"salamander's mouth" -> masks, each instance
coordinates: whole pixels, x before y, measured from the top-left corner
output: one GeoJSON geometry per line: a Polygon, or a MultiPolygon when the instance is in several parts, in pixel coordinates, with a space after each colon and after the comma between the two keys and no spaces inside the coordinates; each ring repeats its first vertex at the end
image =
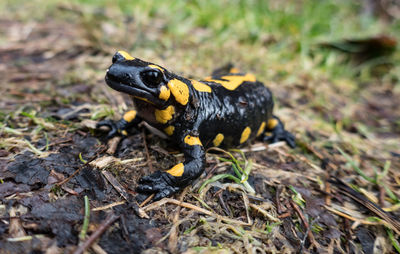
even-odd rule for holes
{"type": "Polygon", "coordinates": [[[123,82],[118,80],[116,80],[111,76],[107,74],[105,77],[105,80],[108,86],[109,86],[113,89],[118,91],[132,96],[138,99],[140,99],[155,105],[159,107],[160,108],[164,108],[166,104],[166,102],[162,100],[157,97],[150,91],[149,90],[148,92],[149,88],[141,88],[128,83],[123,82]]]}
{"type": "Polygon", "coordinates": [[[124,83],[120,81],[117,81],[111,78],[107,75],[106,74],[105,80],[108,85],[115,90],[134,96],[141,97],[145,98],[154,97],[151,93],[142,89],[135,87],[132,86],[132,85],[124,83]]]}

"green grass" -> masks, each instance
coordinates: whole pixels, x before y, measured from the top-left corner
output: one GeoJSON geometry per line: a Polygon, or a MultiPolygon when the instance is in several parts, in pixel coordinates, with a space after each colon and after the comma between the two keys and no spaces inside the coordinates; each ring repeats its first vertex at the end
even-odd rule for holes
{"type": "MultiPolygon", "coordinates": [[[[209,69],[215,66],[217,59],[223,63],[230,61],[237,62],[265,78],[271,79],[271,74],[282,73],[284,79],[296,79],[291,76],[299,72],[326,75],[330,77],[353,76],[360,71],[343,64],[343,58],[335,52],[321,50],[316,47],[317,43],[337,41],[346,38],[361,38],[382,34],[387,34],[399,37],[400,21],[395,21],[390,25],[384,24],[375,18],[363,13],[363,8],[358,2],[341,0],[334,1],[307,0],[286,2],[254,0],[219,1],[208,0],[172,1],[141,0],[135,1],[122,0],[116,1],[75,0],[71,1],[62,0],[40,1],[5,0],[0,5],[0,13],[7,15],[8,10],[15,11],[22,20],[48,19],[62,17],[81,24],[87,31],[87,35],[99,48],[106,49],[105,45],[115,48],[119,47],[131,52],[138,52],[139,57],[151,57],[172,58],[176,51],[187,49],[179,58],[178,71],[183,71],[187,65],[200,65],[209,69]],[[106,23],[111,24],[109,29],[116,29],[116,34],[107,34],[102,27],[106,23]],[[69,14],[65,9],[73,9],[69,14]],[[142,53],[151,49],[151,53],[142,53]],[[79,11],[81,15],[74,13],[79,11]]],[[[387,74],[391,78],[399,79],[398,67],[387,74]]],[[[400,57],[397,52],[394,63],[400,63],[400,57]]],[[[365,80],[371,78],[369,74],[362,73],[365,80]]]]}

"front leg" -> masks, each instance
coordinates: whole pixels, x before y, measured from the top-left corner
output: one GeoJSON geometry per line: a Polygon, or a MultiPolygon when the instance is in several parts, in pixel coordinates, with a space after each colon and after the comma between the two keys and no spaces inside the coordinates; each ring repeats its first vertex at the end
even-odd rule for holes
{"type": "Polygon", "coordinates": [[[110,129],[108,133],[107,138],[111,138],[119,134],[120,135],[126,136],[128,134],[127,130],[141,122],[141,118],[137,116],[137,111],[135,110],[130,110],[125,113],[121,119],[117,121],[109,120],[104,120],[97,123],[96,127],[99,128],[103,126],[105,126],[109,128],[110,129]]]}
{"type": "Polygon", "coordinates": [[[159,171],[147,176],[142,177],[139,181],[139,185],[136,190],[141,193],[151,194],[155,194],[153,200],[156,201],[174,194],[188,185],[195,179],[199,177],[204,170],[205,166],[205,151],[198,136],[198,132],[194,132],[184,136],[180,142],[180,146],[184,154],[184,162],[178,164],[166,171],[159,171]]]}

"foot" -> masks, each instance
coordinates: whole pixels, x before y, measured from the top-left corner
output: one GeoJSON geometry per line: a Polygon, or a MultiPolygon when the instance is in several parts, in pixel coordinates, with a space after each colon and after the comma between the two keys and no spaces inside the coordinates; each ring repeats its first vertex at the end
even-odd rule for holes
{"type": "Polygon", "coordinates": [[[127,135],[126,129],[127,129],[128,122],[123,119],[118,120],[120,121],[105,120],[101,121],[96,124],[96,128],[101,128],[99,127],[105,126],[109,128],[110,129],[108,133],[107,138],[109,139],[117,135],[127,135]]]}
{"type": "Polygon", "coordinates": [[[271,136],[265,136],[263,140],[265,141],[263,142],[274,143],[281,141],[285,141],[291,148],[295,148],[296,144],[294,135],[282,128],[278,128],[280,127],[278,125],[273,131],[271,136]]]}
{"type": "Polygon", "coordinates": [[[165,172],[158,171],[150,175],[142,177],[139,181],[139,185],[136,190],[140,193],[155,194],[153,201],[157,201],[161,199],[172,195],[182,189],[180,187],[175,185],[171,175],[165,172]]]}

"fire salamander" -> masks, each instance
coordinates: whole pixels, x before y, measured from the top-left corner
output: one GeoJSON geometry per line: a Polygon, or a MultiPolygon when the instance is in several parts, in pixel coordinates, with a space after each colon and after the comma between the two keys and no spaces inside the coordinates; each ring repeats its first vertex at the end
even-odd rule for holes
{"type": "Polygon", "coordinates": [[[271,143],[284,140],[291,147],[295,147],[295,139],[293,135],[284,129],[282,122],[272,114],[273,102],[271,92],[251,74],[244,74],[233,68],[222,68],[214,72],[211,77],[199,81],[179,76],[158,65],[135,58],[124,51],[119,51],[113,56],[112,64],[107,71],[105,81],[113,89],[128,94],[132,97],[136,110],[127,111],[121,120],[114,122],[109,120],[99,121],[98,126],[108,126],[110,130],[108,136],[113,136],[119,133],[126,135],[126,130],[143,121],[163,132],[176,142],[184,154],[184,161],[165,171],[159,171],[140,179],[137,191],[146,194],[155,193],[154,200],[158,200],[176,193],[201,175],[205,168],[205,148],[212,147],[230,147],[244,144],[258,137],[271,143]]]}

